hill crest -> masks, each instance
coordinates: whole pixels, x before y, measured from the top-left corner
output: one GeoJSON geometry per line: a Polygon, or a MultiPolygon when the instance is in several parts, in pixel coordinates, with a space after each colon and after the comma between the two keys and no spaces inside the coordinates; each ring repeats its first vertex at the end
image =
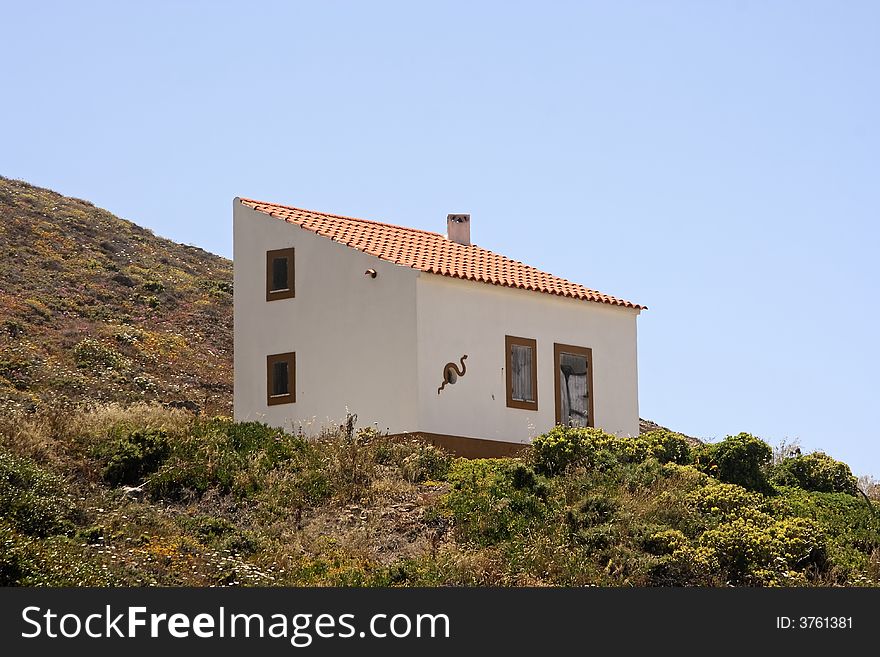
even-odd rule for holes
{"type": "Polygon", "coordinates": [[[0,406],[29,409],[60,397],[75,401],[121,402],[160,401],[203,407],[213,413],[230,413],[232,393],[232,262],[193,246],[178,244],[81,199],[72,198],[16,180],[0,177],[0,252],[4,253],[0,270],[0,406]]]}

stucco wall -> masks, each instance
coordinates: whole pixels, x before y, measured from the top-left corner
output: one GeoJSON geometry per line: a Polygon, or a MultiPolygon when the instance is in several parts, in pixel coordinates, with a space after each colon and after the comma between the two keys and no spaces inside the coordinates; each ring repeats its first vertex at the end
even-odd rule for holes
{"type": "Polygon", "coordinates": [[[316,433],[321,425],[342,421],[348,411],[358,414],[358,426],[376,425],[382,431],[402,432],[416,429],[416,271],[390,264],[241,205],[236,198],[234,205],[234,412],[237,420],[255,419],[288,429],[304,425],[305,433],[316,433]],[[268,407],[266,400],[266,355],[296,351],[296,403],[268,407]],[[295,298],[266,302],[266,250],[295,247],[295,298]],[[376,279],[363,276],[368,267],[379,272],[376,279]]]}
{"type": "Polygon", "coordinates": [[[638,406],[636,332],[637,311],[602,304],[421,273],[418,280],[418,373],[419,427],[422,431],[523,443],[555,425],[555,404],[553,342],[592,348],[595,425],[624,436],[638,434],[638,406]],[[538,411],[506,408],[505,335],[537,339],[538,411]],[[468,354],[466,375],[437,395],[445,363],[459,360],[462,354],[468,354]]]}

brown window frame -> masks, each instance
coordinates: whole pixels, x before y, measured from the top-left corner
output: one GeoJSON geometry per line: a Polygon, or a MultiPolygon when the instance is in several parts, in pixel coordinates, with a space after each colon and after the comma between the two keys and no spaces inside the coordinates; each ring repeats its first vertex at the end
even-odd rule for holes
{"type": "Polygon", "coordinates": [[[535,339],[506,335],[505,340],[506,397],[506,403],[507,407],[516,409],[538,411],[537,360],[537,342],[535,339]],[[530,347],[532,350],[532,388],[534,395],[534,401],[513,400],[511,356],[513,345],[530,347]]]}
{"type": "Polygon", "coordinates": [[[295,298],[295,250],[292,246],[288,248],[272,250],[266,252],[266,302],[271,301],[291,298],[295,298]],[[276,290],[272,290],[274,260],[282,257],[288,259],[287,280],[287,288],[276,290]]]}
{"type": "Polygon", "coordinates": [[[561,353],[567,353],[585,357],[587,361],[589,402],[587,427],[595,427],[594,408],[593,367],[592,348],[558,343],[554,343],[554,360],[553,364],[556,412],[556,425],[563,425],[562,417],[561,388],[558,368],[561,353]]]}
{"type": "Polygon", "coordinates": [[[267,355],[267,405],[271,406],[296,402],[296,356],[295,352],[287,352],[287,353],[267,355]],[[286,362],[288,366],[288,393],[284,395],[274,395],[274,365],[279,362],[286,362]]]}

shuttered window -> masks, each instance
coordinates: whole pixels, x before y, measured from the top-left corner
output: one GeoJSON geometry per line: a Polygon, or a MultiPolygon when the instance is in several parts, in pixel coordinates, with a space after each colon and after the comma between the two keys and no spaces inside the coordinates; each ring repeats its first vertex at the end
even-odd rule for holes
{"type": "Polygon", "coordinates": [[[507,407],[529,410],[537,410],[537,355],[536,340],[512,336],[505,336],[507,403],[507,407]]]}
{"type": "Polygon", "coordinates": [[[273,405],[292,403],[296,402],[295,352],[271,355],[267,356],[267,405],[273,405]]]}
{"type": "Polygon", "coordinates": [[[556,418],[557,424],[576,427],[594,427],[593,409],[592,370],[592,353],[590,348],[559,344],[554,344],[556,407],[556,418]]]}
{"type": "Polygon", "coordinates": [[[533,352],[532,348],[523,345],[513,344],[511,350],[511,362],[512,384],[511,394],[514,401],[535,401],[534,392],[532,386],[532,362],[533,352]]]}
{"type": "Polygon", "coordinates": [[[266,301],[291,298],[295,296],[294,282],[295,278],[294,274],[295,256],[293,247],[267,251],[266,272],[266,301]]]}

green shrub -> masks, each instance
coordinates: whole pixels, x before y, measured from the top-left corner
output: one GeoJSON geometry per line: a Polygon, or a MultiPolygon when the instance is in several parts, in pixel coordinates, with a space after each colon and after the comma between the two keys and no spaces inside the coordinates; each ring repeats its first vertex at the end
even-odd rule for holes
{"type": "Polygon", "coordinates": [[[568,528],[570,538],[587,552],[594,555],[603,551],[619,542],[618,529],[614,524],[614,520],[620,506],[619,502],[613,495],[603,492],[593,492],[588,494],[567,509],[565,515],[565,522],[568,528]]]}
{"type": "Polygon", "coordinates": [[[553,476],[564,472],[569,466],[583,462],[594,452],[594,445],[588,440],[584,430],[576,430],[558,425],[550,431],[535,438],[532,443],[532,460],[537,471],[548,476],[553,476]]]}
{"type": "Polygon", "coordinates": [[[687,496],[687,501],[689,505],[701,514],[723,517],[731,515],[742,514],[745,508],[757,508],[763,499],[761,495],[747,490],[740,486],[734,484],[720,483],[713,483],[696,490],[687,496]]]}
{"type": "Polygon", "coordinates": [[[649,449],[637,439],[619,439],[599,429],[566,427],[558,425],[550,431],[534,439],[532,443],[531,458],[537,472],[544,475],[553,476],[564,473],[568,468],[579,466],[593,469],[606,470],[612,468],[619,460],[634,461],[642,460],[648,455],[649,449]]]}
{"type": "Polygon", "coordinates": [[[205,290],[213,296],[220,298],[229,298],[233,293],[233,281],[225,281],[207,280],[199,282],[199,287],[205,290]]]}
{"type": "MultiPolygon", "coordinates": [[[[216,489],[222,494],[229,494],[238,482],[240,492],[250,492],[253,487],[247,484],[252,465],[248,456],[254,451],[242,445],[236,450],[236,432],[231,436],[225,431],[226,427],[210,422],[195,422],[186,433],[174,441],[170,454],[148,483],[148,490],[153,497],[175,500],[190,494],[201,495],[211,489],[216,489]]],[[[257,458],[265,456],[261,450],[257,458]]]]}
{"type": "Polygon", "coordinates": [[[0,358],[0,378],[4,378],[11,382],[17,389],[26,389],[31,381],[34,371],[39,363],[39,361],[23,355],[15,354],[9,354],[0,358]]]}
{"type": "Polygon", "coordinates": [[[455,533],[459,540],[485,546],[492,545],[509,538],[547,515],[546,489],[527,467],[508,459],[458,459],[453,464],[447,477],[452,488],[442,501],[442,509],[453,518],[455,533]]]}
{"type": "Polygon", "coordinates": [[[720,568],[715,554],[712,550],[702,546],[693,547],[686,545],[674,549],[668,554],[664,553],[648,568],[646,580],[646,584],[650,586],[710,586],[723,584],[719,578],[718,573],[720,568]]]}
{"type": "Polygon", "coordinates": [[[67,484],[62,478],[43,469],[30,460],[0,450],[0,517],[9,525],[10,529],[25,534],[36,536],[45,536],[70,532],[78,515],[78,509],[73,498],[69,493],[67,484]]]}
{"type": "Polygon", "coordinates": [[[42,411],[0,421],[0,585],[209,585],[259,584],[314,585],[676,586],[877,585],[880,581],[880,518],[862,498],[843,492],[816,492],[780,483],[776,468],[765,473],[777,484],[772,496],[721,481],[713,447],[690,447],[676,434],[659,432],[623,439],[591,429],[558,429],[526,459],[462,460],[417,440],[392,440],[373,431],[348,432],[307,440],[259,423],[240,423],[141,405],[127,409],[111,407],[79,417],[68,410],[49,415],[42,411]],[[136,500],[94,482],[88,474],[102,471],[113,484],[146,481],[147,499],[136,500]],[[72,484],[49,469],[86,475],[73,496],[72,484]],[[44,466],[17,454],[34,454],[44,466]]]}
{"type": "Polygon", "coordinates": [[[418,483],[430,480],[435,481],[445,480],[453,459],[451,455],[443,449],[417,439],[403,440],[387,438],[383,436],[375,435],[373,444],[375,448],[375,459],[378,464],[390,466],[398,468],[401,475],[407,481],[418,483]]]}
{"type": "Polygon", "coordinates": [[[648,444],[651,455],[661,463],[675,463],[681,465],[686,465],[692,462],[691,444],[683,435],[663,429],[659,429],[642,434],[637,438],[648,444]]]}
{"type": "Polygon", "coordinates": [[[773,468],[772,477],[773,482],[780,485],[794,486],[811,491],[835,493],[836,492],[857,495],[858,491],[857,481],[847,464],[836,460],[821,452],[808,454],[784,459],[773,468]]]}
{"type": "Polygon", "coordinates": [[[24,324],[16,320],[8,319],[4,321],[3,326],[9,337],[15,339],[25,332],[25,328],[24,324]]]}
{"type": "Polygon", "coordinates": [[[144,338],[144,334],[140,331],[136,329],[129,328],[118,332],[113,335],[114,339],[121,344],[132,345],[138,342],[142,342],[144,338]]]}
{"type": "Polygon", "coordinates": [[[691,462],[690,446],[684,437],[669,431],[659,430],[633,437],[621,437],[609,436],[602,447],[612,454],[617,462],[626,463],[642,463],[652,458],[661,463],[667,463],[671,462],[683,465],[691,462]]]}
{"type": "Polygon", "coordinates": [[[121,353],[93,338],[85,338],[74,347],[73,354],[74,360],[78,368],[111,369],[120,369],[125,363],[125,358],[121,353]]]}
{"type": "Polygon", "coordinates": [[[700,540],[702,546],[712,550],[729,584],[737,585],[758,586],[773,586],[803,583],[804,572],[807,568],[822,569],[826,563],[826,549],[825,538],[817,525],[811,521],[801,518],[792,518],[774,521],[768,517],[765,523],[757,523],[749,519],[736,518],[704,533],[700,540]]]}
{"type": "Polygon", "coordinates": [[[146,476],[155,472],[169,455],[170,449],[167,432],[157,429],[145,429],[134,431],[116,439],[104,448],[107,461],[103,471],[103,479],[112,486],[140,484],[146,476]]]}
{"type": "Polygon", "coordinates": [[[32,541],[18,534],[11,526],[0,520],[0,586],[14,586],[18,584],[27,572],[26,559],[29,545],[32,541]]]}
{"type": "Polygon", "coordinates": [[[401,474],[408,481],[416,483],[432,480],[436,481],[445,479],[451,466],[452,458],[447,452],[435,446],[427,444],[422,444],[405,458],[401,465],[401,474]]]}
{"type": "Polygon", "coordinates": [[[608,471],[621,463],[642,463],[652,458],[662,463],[687,464],[691,462],[691,449],[686,439],[679,434],[664,430],[659,430],[634,437],[617,437],[595,428],[579,428],[556,426],[551,431],[536,438],[532,444],[532,460],[537,471],[548,476],[554,476],[565,472],[569,467],[580,466],[608,471]]]}
{"type": "Polygon", "coordinates": [[[610,522],[620,505],[615,498],[605,493],[597,492],[589,494],[569,508],[566,513],[566,522],[573,531],[610,522]]]}
{"type": "Polygon", "coordinates": [[[772,456],[772,449],[763,441],[747,433],[741,433],[735,436],[729,436],[719,443],[703,445],[697,453],[697,465],[701,470],[723,482],[736,484],[753,491],[768,492],[769,487],[764,471],[772,456]]]}
{"type": "Polygon", "coordinates": [[[0,520],[0,586],[27,586],[80,587],[84,586],[105,587],[114,583],[111,576],[104,566],[76,541],[65,536],[53,536],[42,539],[21,535],[0,520]]]}
{"type": "Polygon", "coordinates": [[[655,532],[646,538],[643,544],[644,549],[649,553],[655,555],[670,555],[677,551],[685,549],[689,546],[689,542],[685,534],[678,530],[674,529],[668,529],[655,532]]]}
{"type": "Polygon", "coordinates": [[[263,471],[267,471],[295,459],[308,445],[306,441],[259,422],[235,422],[229,419],[216,418],[197,424],[195,433],[205,435],[212,434],[224,437],[232,451],[242,455],[253,455],[257,457],[257,465],[263,471]]]}
{"type": "MultiPolygon", "coordinates": [[[[332,477],[315,446],[304,439],[256,422],[237,423],[227,419],[215,418],[195,421],[184,434],[171,440],[169,454],[149,482],[147,488],[153,497],[176,500],[191,494],[200,495],[212,489],[241,498],[262,492],[271,482],[292,497],[289,501],[292,506],[305,500],[317,500],[326,495],[332,477]]],[[[277,496],[268,490],[269,501],[277,496]]]]}
{"type": "Polygon", "coordinates": [[[798,517],[808,519],[820,525],[827,539],[828,555],[835,583],[844,584],[866,577],[872,568],[876,569],[880,552],[880,518],[871,512],[864,500],[846,493],[833,493],[811,492],[798,488],[781,488],[781,494],[770,501],[771,509],[775,517],[798,517]]]}
{"type": "Polygon", "coordinates": [[[180,521],[181,526],[193,533],[202,544],[215,547],[236,554],[252,554],[257,550],[259,541],[253,532],[240,529],[233,523],[221,517],[202,515],[198,515],[190,517],[184,516],[180,521]]]}

